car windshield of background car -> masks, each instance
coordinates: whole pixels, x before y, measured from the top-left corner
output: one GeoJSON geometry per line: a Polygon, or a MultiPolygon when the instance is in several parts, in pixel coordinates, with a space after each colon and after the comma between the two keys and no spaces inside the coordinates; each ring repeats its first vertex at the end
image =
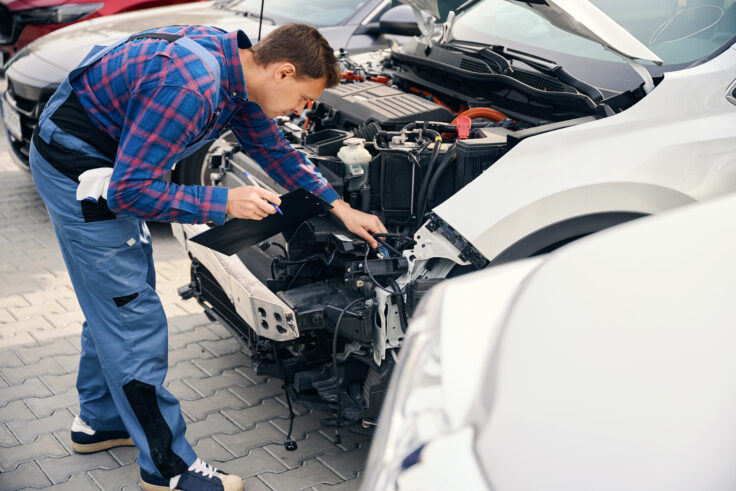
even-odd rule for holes
{"type": "MultiPolygon", "coordinates": [[[[736,0],[589,0],[597,7],[623,27],[664,61],[666,71],[683,68],[718,51],[736,35],[736,0]]],[[[459,15],[452,33],[455,39],[503,45],[549,58],[569,68],[562,60],[566,54],[598,61],[621,62],[620,58],[604,49],[600,44],[569,33],[553,26],[545,19],[526,7],[503,0],[484,0],[459,15]]]]}
{"type": "MultiPolygon", "coordinates": [[[[302,0],[267,0],[264,7],[264,17],[274,18],[288,22],[302,22],[318,27],[338,25],[348,19],[369,0],[321,0],[317,2],[306,2],[302,0]]],[[[227,5],[228,10],[247,12],[249,16],[260,16],[261,0],[241,0],[227,5]]]]}

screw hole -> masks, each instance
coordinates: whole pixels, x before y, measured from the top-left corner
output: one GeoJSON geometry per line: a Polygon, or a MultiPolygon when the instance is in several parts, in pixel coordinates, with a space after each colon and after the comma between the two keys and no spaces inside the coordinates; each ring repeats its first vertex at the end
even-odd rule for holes
{"type": "Polygon", "coordinates": [[[259,307],[258,310],[258,314],[262,317],[266,317],[266,310],[261,307],[259,307]]]}
{"type": "Polygon", "coordinates": [[[262,328],[265,329],[269,329],[269,325],[267,321],[266,320],[262,320],[261,323],[262,328]]]}

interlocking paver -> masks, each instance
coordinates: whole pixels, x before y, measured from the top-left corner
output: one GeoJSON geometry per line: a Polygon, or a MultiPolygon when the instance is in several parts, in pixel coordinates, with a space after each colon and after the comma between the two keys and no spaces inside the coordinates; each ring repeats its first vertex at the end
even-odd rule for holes
{"type": "Polygon", "coordinates": [[[242,399],[252,405],[258,404],[262,400],[274,397],[280,394],[283,394],[282,381],[278,379],[272,378],[264,383],[250,385],[246,387],[233,387],[231,390],[237,394],[242,399]]]}
{"type": "Polygon", "coordinates": [[[0,297],[0,308],[15,307],[24,306],[28,306],[30,305],[23,296],[15,294],[17,295],[11,295],[4,297],[0,297]]]}
{"type": "Polygon", "coordinates": [[[358,449],[348,452],[343,452],[331,454],[325,454],[318,457],[318,460],[324,464],[343,479],[347,480],[352,478],[360,471],[364,469],[367,461],[369,449],[369,445],[365,445],[358,449]]]}
{"type": "Polygon", "coordinates": [[[214,355],[197,344],[190,344],[183,348],[175,349],[170,349],[168,355],[168,360],[170,365],[175,365],[181,361],[203,359],[208,359],[213,357],[214,355]]]}
{"type": "Polygon", "coordinates": [[[65,369],[52,358],[47,358],[27,366],[23,366],[15,368],[0,368],[0,373],[10,386],[19,384],[28,379],[44,375],[59,375],[67,373],[65,369]]]}
{"type": "Polygon", "coordinates": [[[184,379],[192,379],[203,378],[207,376],[207,374],[196,366],[190,361],[185,361],[169,367],[167,374],[166,380],[169,381],[184,379]]]}
{"type": "MultiPolygon", "coordinates": [[[[55,410],[63,408],[78,408],[78,395],[75,388],[64,393],[52,396],[40,398],[34,397],[25,399],[26,403],[33,412],[39,417],[45,417],[51,415],[55,410]]],[[[74,412],[77,413],[79,409],[75,409],[74,412]]]]}
{"type": "Polygon", "coordinates": [[[266,451],[260,448],[252,449],[246,456],[224,462],[218,462],[214,464],[217,468],[229,473],[239,475],[243,477],[249,477],[266,472],[278,473],[286,471],[286,467],[266,451]]]}
{"type": "Polygon", "coordinates": [[[179,333],[172,333],[169,337],[169,344],[176,348],[181,348],[193,343],[209,340],[217,340],[221,338],[204,324],[188,331],[179,333]]]}
{"type": "Polygon", "coordinates": [[[192,380],[187,383],[204,396],[208,396],[221,389],[232,388],[240,386],[245,386],[252,385],[252,382],[235,370],[227,370],[221,374],[205,378],[192,380]]]}
{"type": "Polygon", "coordinates": [[[238,398],[232,393],[225,390],[218,391],[212,396],[191,401],[180,401],[182,411],[191,417],[194,421],[201,420],[209,414],[227,408],[241,408],[248,405],[238,398]]]}
{"type": "Polygon", "coordinates": [[[110,470],[93,470],[88,473],[97,485],[104,490],[118,490],[127,485],[138,483],[140,476],[139,468],[137,464],[130,464],[125,466],[114,468],[110,470]]]}
{"type": "Polygon", "coordinates": [[[258,424],[255,428],[231,435],[218,435],[213,438],[217,441],[233,454],[237,456],[241,456],[246,455],[249,450],[271,443],[279,443],[283,442],[284,438],[283,434],[268,422],[264,422],[258,424]]]}
{"type": "Polygon", "coordinates": [[[359,491],[361,484],[361,472],[354,478],[334,485],[326,484],[321,484],[314,486],[314,489],[318,491],[359,491]]]}
{"type": "Polygon", "coordinates": [[[78,350],[65,339],[61,339],[57,339],[50,343],[41,346],[23,347],[16,348],[15,351],[23,360],[27,364],[31,364],[36,363],[43,358],[59,355],[78,355],[78,350]]]}
{"type": "Polygon", "coordinates": [[[165,388],[179,400],[193,400],[198,399],[203,396],[191,387],[183,380],[172,380],[165,383],[165,388]]]}
{"type": "MultiPolygon", "coordinates": [[[[209,327],[213,323],[207,318],[203,312],[199,312],[201,313],[184,315],[174,316],[168,315],[168,321],[169,327],[173,329],[174,332],[184,332],[189,331],[199,326],[205,325],[209,327]]],[[[169,334],[173,336],[173,333],[169,334]]]]}
{"type": "Polygon", "coordinates": [[[56,361],[58,363],[65,368],[68,372],[76,372],[78,369],[80,357],[81,356],[77,353],[70,355],[58,355],[53,357],[56,361]]]}
{"type": "Polygon", "coordinates": [[[229,460],[233,458],[233,455],[229,452],[221,445],[211,437],[200,439],[193,448],[198,457],[206,461],[206,462],[217,461],[221,462],[229,460]]]}
{"type": "Polygon", "coordinates": [[[72,475],[95,469],[112,469],[120,466],[108,452],[98,452],[91,454],[74,454],[60,458],[50,458],[40,459],[37,461],[39,465],[53,483],[59,483],[65,481],[72,475]]]}
{"type": "Polygon", "coordinates": [[[16,445],[20,442],[17,440],[4,424],[0,424],[0,447],[7,447],[16,445]]]}
{"type": "Polygon", "coordinates": [[[282,462],[291,469],[298,467],[305,461],[327,454],[346,453],[341,449],[330,441],[318,433],[309,433],[304,440],[297,441],[298,446],[296,450],[292,451],[287,451],[283,444],[270,444],[262,447],[267,451],[282,462]]]}
{"type": "Polygon", "coordinates": [[[41,380],[51,389],[54,394],[59,394],[64,393],[72,389],[75,389],[76,385],[77,373],[68,373],[68,374],[53,376],[42,376],[41,380]]]}
{"type": "Polygon", "coordinates": [[[51,484],[42,471],[35,462],[28,462],[19,465],[17,469],[10,471],[6,471],[0,472],[0,489],[7,491],[32,487],[36,487],[47,486],[51,484]]]}
{"type": "Polygon", "coordinates": [[[22,400],[16,400],[8,404],[0,409],[0,421],[8,422],[13,421],[28,421],[36,418],[35,416],[25,404],[22,400]]]}
{"type": "Polygon", "coordinates": [[[19,463],[28,461],[48,456],[61,457],[67,455],[67,452],[55,438],[53,435],[45,435],[38,438],[35,442],[23,445],[19,445],[11,447],[4,447],[0,448],[0,472],[4,472],[15,469],[19,463]]]}
{"type": "Polygon", "coordinates": [[[321,483],[330,484],[336,484],[341,481],[340,477],[330,470],[317,460],[306,461],[301,467],[277,474],[268,473],[260,474],[259,478],[272,488],[278,490],[302,490],[321,483]]]}
{"type": "MultiPolygon", "coordinates": [[[[319,411],[314,411],[310,413],[300,416],[294,418],[292,437],[295,439],[301,439],[305,438],[306,434],[323,428],[322,420],[331,418],[329,414],[319,411]]],[[[286,435],[288,431],[289,424],[288,420],[274,419],[273,424],[286,435]]]]}
{"type": "Polygon", "coordinates": [[[23,363],[16,353],[11,350],[4,350],[0,352],[0,367],[18,367],[23,365],[23,363]]]}
{"type": "MultiPolygon", "coordinates": [[[[23,306],[9,307],[6,310],[12,315],[15,320],[24,321],[38,316],[39,310],[37,305],[21,305],[23,306]]],[[[46,302],[43,311],[45,313],[61,313],[65,311],[57,302],[46,302]]]]}
{"type": "Polygon", "coordinates": [[[36,340],[27,332],[17,332],[13,331],[9,332],[4,329],[0,337],[0,349],[9,348],[14,346],[23,345],[31,343],[36,343],[36,340]]]}
{"type": "Polygon", "coordinates": [[[247,491],[273,491],[265,484],[257,477],[252,477],[245,480],[244,487],[247,491]]]}
{"type": "Polygon", "coordinates": [[[241,345],[231,337],[214,341],[205,341],[198,343],[203,347],[212,353],[219,356],[230,354],[237,352],[241,349],[241,345]]]}
{"type": "Polygon", "coordinates": [[[66,409],[56,410],[51,416],[30,421],[19,421],[6,423],[15,436],[23,444],[32,442],[40,435],[70,428],[74,417],[70,411],[66,409]]]}
{"type": "Polygon", "coordinates": [[[251,361],[248,356],[241,352],[237,352],[232,354],[215,358],[208,360],[198,360],[194,363],[209,375],[213,375],[221,373],[229,369],[251,366],[251,361]]]}
{"type": "MultiPolygon", "coordinates": [[[[346,451],[350,451],[360,447],[367,442],[370,442],[370,437],[361,430],[359,425],[353,425],[347,427],[341,426],[340,432],[341,442],[339,446],[346,451]]],[[[334,439],[334,428],[322,428],[318,432],[331,441],[334,439]]]]}
{"type": "Polygon", "coordinates": [[[243,431],[226,418],[221,413],[212,413],[203,420],[187,425],[186,436],[187,440],[192,444],[197,443],[200,439],[219,434],[231,434],[243,431]]]}
{"type": "Polygon", "coordinates": [[[0,401],[5,401],[7,402],[19,399],[36,396],[42,397],[43,396],[51,395],[51,391],[38,379],[26,380],[23,384],[0,389],[0,401]]]}
{"type": "Polygon", "coordinates": [[[138,451],[136,447],[132,446],[123,446],[114,448],[108,450],[108,452],[115,460],[120,466],[124,466],[136,462],[138,451]]]}
{"type": "Polygon", "coordinates": [[[241,409],[232,409],[222,411],[227,417],[234,421],[240,426],[245,429],[249,428],[260,422],[269,420],[275,417],[288,417],[288,412],[286,408],[273,399],[268,399],[257,405],[241,409]]]}
{"type": "Polygon", "coordinates": [[[93,484],[90,478],[84,472],[73,476],[68,480],[62,483],[54,484],[53,489],[55,491],[98,491],[99,488],[93,484]]]}

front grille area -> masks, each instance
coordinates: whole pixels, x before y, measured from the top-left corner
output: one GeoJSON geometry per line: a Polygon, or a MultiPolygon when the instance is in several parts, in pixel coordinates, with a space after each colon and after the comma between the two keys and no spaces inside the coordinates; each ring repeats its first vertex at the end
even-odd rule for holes
{"type": "Polygon", "coordinates": [[[50,97],[50,94],[42,94],[42,99],[36,101],[17,96],[13,88],[13,81],[9,80],[7,92],[5,99],[20,116],[22,135],[21,140],[17,139],[6,130],[6,136],[9,144],[9,148],[14,158],[24,167],[28,167],[29,152],[31,136],[37,124],[41,111],[50,97]]]}

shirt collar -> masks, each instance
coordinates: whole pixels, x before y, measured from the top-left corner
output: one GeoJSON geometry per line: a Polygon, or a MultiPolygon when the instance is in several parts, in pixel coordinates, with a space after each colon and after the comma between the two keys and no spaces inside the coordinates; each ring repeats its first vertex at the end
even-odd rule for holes
{"type": "Polygon", "coordinates": [[[245,49],[253,45],[245,33],[241,30],[237,30],[226,34],[223,39],[223,44],[227,70],[229,95],[234,99],[247,100],[247,92],[243,70],[240,60],[238,48],[245,49]]]}

